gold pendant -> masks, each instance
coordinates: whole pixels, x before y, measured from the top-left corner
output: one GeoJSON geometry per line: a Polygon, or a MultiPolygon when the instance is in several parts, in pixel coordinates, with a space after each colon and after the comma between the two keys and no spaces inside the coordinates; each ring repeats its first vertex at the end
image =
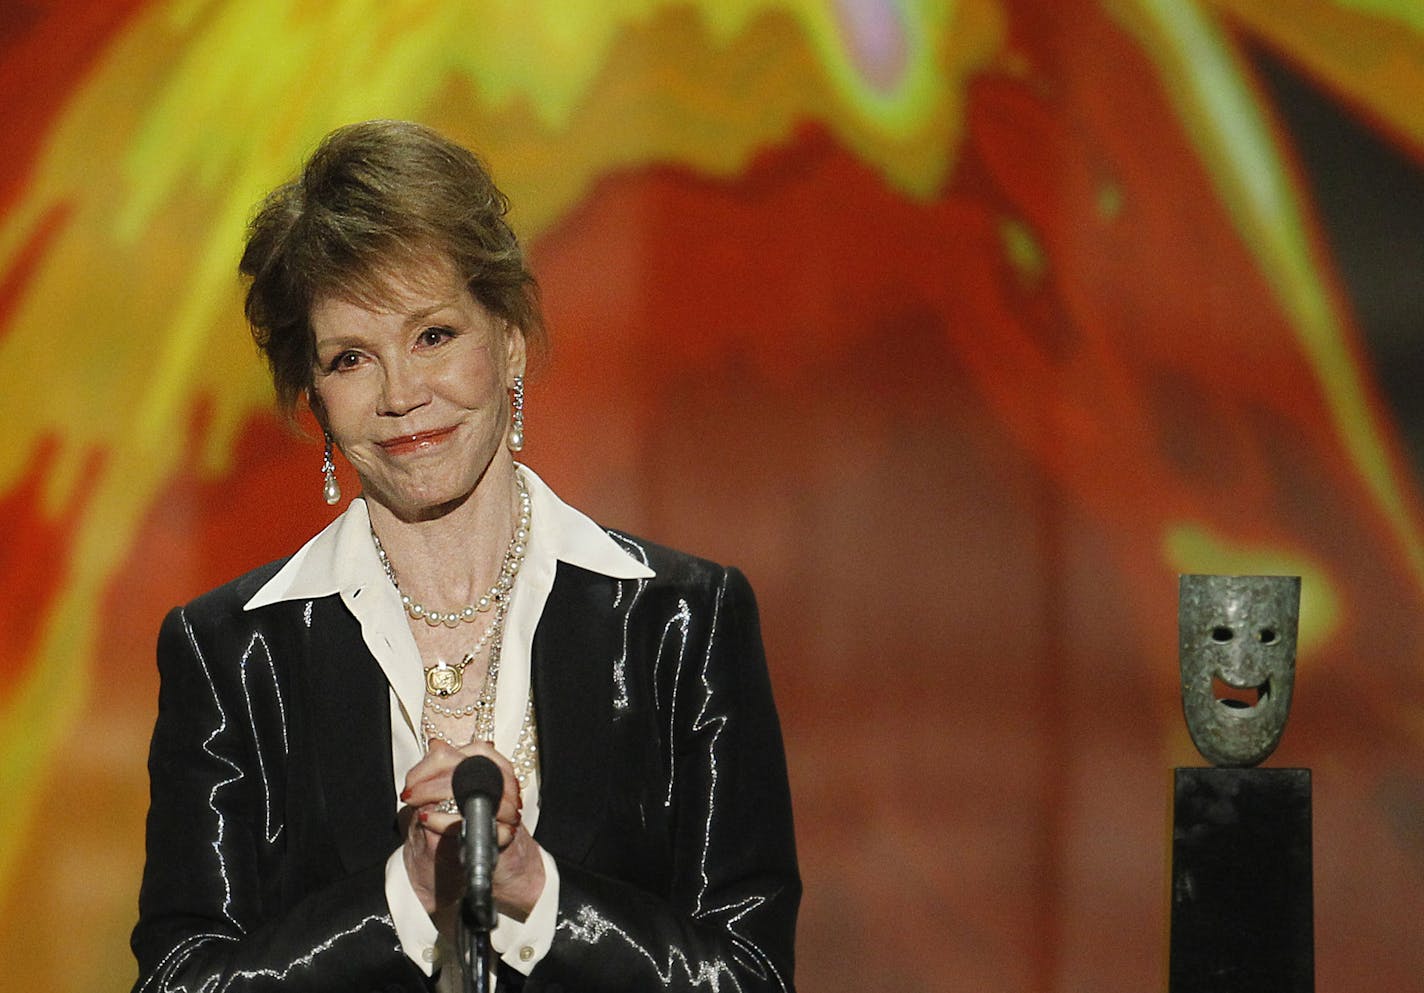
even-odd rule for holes
{"type": "Polygon", "coordinates": [[[426,670],[425,675],[427,691],[431,694],[442,698],[452,696],[461,690],[463,682],[463,665],[456,667],[447,665],[442,662],[434,667],[426,670]]]}

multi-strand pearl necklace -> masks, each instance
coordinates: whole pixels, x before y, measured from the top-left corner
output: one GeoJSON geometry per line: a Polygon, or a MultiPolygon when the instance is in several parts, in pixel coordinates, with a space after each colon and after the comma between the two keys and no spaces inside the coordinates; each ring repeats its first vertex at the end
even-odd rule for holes
{"type": "MultiPolygon", "coordinates": [[[[456,748],[461,748],[476,740],[493,741],[495,729],[495,705],[498,689],[504,625],[507,603],[501,603],[496,609],[491,624],[475,649],[467,653],[457,667],[438,665],[426,671],[427,690],[421,722],[425,737],[442,741],[456,748]],[[436,698],[456,695],[464,682],[459,677],[485,643],[489,643],[489,660],[477,700],[463,705],[447,706],[436,698]],[[453,722],[474,718],[474,727],[463,741],[451,736],[436,723],[436,717],[453,722]],[[431,689],[432,677],[437,673],[458,670],[454,689],[444,693],[431,689]]],[[[510,758],[520,790],[527,791],[537,767],[538,738],[532,696],[527,700],[518,738],[510,758]]]]}
{"type": "Polygon", "coordinates": [[[449,667],[442,663],[426,670],[427,690],[422,718],[422,726],[428,736],[442,740],[457,748],[476,739],[492,741],[494,729],[494,706],[497,693],[504,621],[506,607],[502,603],[496,610],[490,626],[475,649],[467,653],[457,667],[449,667]],[[459,692],[463,682],[461,678],[464,668],[474,660],[478,651],[487,640],[490,646],[487,668],[476,701],[462,706],[446,706],[438,702],[437,698],[453,696],[459,692]],[[466,742],[456,742],[446,735],[435,722],[437,715],[453,721],[475,717],[475,726],[471,736],[466,742]],[[455,687],[447,692],[432,688],[432,676],[443,672],[455,672],[455,687]]]}
{"type": "MultiPolygon", "coordinates": [[[[426,736],[459,748],[475,740],[493,740],[495,710],[505,621],[518,572],[523,564],[531,523],[531,497],[522,475],[516,469],[515,478],[520,511],[503,560],[499,578],[485,595],[458,611],[441,612],[429,608],[405,595],[376,533],[372,530],[373,541],[385,573],[395,588],[408,615],[431,626],[457,627],[461,622],[470,623],[493,610],[489,625],[475,644],[457,664],[441,662],[425,670],[426,691],[421,726],[426,736]],[[439,701],[458,695],[464,687],[463,672],[488,645],[489,659],[476,701],[462,705],[447,706],[439,701]],[[437,716],[453,722],[475,718],[473,731],[465,741],[456,741],[435,722],[437,716]]],[[[531,697],[526,703],[523,720],[511,761],[521,788],[526,788],[537,766],[537,734],[531,697]]]]}

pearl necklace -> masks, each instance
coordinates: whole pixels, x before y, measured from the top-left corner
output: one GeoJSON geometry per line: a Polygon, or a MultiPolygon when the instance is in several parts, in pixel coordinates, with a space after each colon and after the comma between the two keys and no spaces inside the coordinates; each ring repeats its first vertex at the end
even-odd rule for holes
{"type": "Polygon", "coordinates": [[[428,736],[438,738],[457,748],[470,742],[458,743],[453,741],[436,726],[432,715],[458,720],[470,716],[475,717],[475,726],[470,741],[478,737],[487,740],[492,740],[494,728],[494,706],[498,688],[503,629],[504,609],[502,604],[490,628],[496,632],[490,643],[488,664],[477,700],[465,706],[446,707],[437,703],[434,697],[449,697],[458,693],[463,683],[462,676],[464,668],[475,659],[475,652],[466,653],[458,668],[440,664],[426,671],[427,692],[422,724],[428,736]],[[448,689],[437,688],[432,681],[432,675],[443,672],[455,674],[453,687],[448,689]]]}
{"type": "Polygon", "coordinates": [[[493,619],[480,638],[458,663],[451,664],[441,661],[425,670],[426,691],[428,695],[444,698],[458,694],[462,690],[464,670],[478,655],[487,643],[493,641],[490,653],[490,668],[486,673],[485,685],[492,683],[488,672],[493,671],[497,680],[499,648],[502,638],[507,602],[502,602],[496,607],[493,619]]]}
{"type": "MultiPolygon", "coordinates": [[[[456,667],[442,663],[426,671],[426,692],[421,723],[425,737],[440,740],[456,748],[462,748],[476,740],[493,741],[495,729],[495,705],[499,681],[502,640],[507,603],[500,603],[490,626],[477,644],[456,667]],[[459,693],[463,685],[463,672],[487,641],[489,645],[489,661],[477,699],[464,705],[447,706],[437,702],[437,697],[446,698],[459,693]],[[474,718],[473,728],[463,742],[449,734],[436,723],[436,717],[455,723],[474,718]],[[436,678],[440,673],[453,674],[453,682],[446,684],[447,675],[436,678]]],[[[510,761],[521,790],[529,789],[531,780],[538,767],[538,734],[535,720],[531,687],[519,733],[510,761]]]]}
{"type": "MultiPolygon", "coordinates": [[[[527,702],[518,738],[510,760],[521,791],[527,793],[532,778],[538,767],[538,732],[534,715],[532,695],[527,702]]],[[[458,741],[442,731],[428,714],[422,716],[422,727],[427,737],[442,741],[454,748],[464,748],[476,740],[492,741],[494,733],[493,705],[485,706],[483,691],[481,701],[472,707],[477,708],[475,729],[465,741],[458,741]]],[[[427,696],[427,705],[431,706],[432,702],[427,696]]]]}
{"type": "MultiPolygon", "coordinates": [[[[371,535],[381,563],[410,617],[434,626],[444,624],[452,629],[462,622],[473,622],[479,614],[494,610],[490,623],[475,645],[454,665],[441,662],[425,671],[426,691],[421,722],[424,735],[461,749],[475,740],[492,741],[505,620],[516,577],[524,560],[531,521],[531,498],[523,477],[516,468],[515,477],[520,507],[516,525],[505,554],[500,575],[487,594],[459,611],[441,612],[428,609],[402,592],[393,569],[374,529],[371,535]],[[438,701],[458,695],[464,687],[463,672],[488,644],[489,660],[477,699],[473,703],[445,705],[438,701]],[[464,742],[450,735],[435,722],[437,717],[453,723],[474,718],[474,728],[464,742]]],[[[531,690],[511,760],[520,789],[527,789],[538,766],[538,737],[531,690]]]]}
{"type": "Polygon", "coordinates": [[[431,609],[416,601],[402,591],[393,568],[381,543],[373,528],[371,534],[381,565],[400,596],[403,607],[412,619],[423,620],[433,628],[442,624],[454,629],[460,622],[471,623],[495,606],[506,604],[512,592],[515,578],[524,560],[531,518],[531,501],[527,486],[521,475],[516,469],[515,476],[520,507],[515,529],[506,549],[498,579],[477,601],[458,610],[443,612],[431,609]]]}

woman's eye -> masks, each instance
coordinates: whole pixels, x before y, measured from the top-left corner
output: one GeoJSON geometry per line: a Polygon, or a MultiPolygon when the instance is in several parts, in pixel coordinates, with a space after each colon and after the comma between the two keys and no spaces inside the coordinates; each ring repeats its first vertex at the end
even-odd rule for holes
{"type": "Polygon", "coordinates": [[[441,327],[431,327],[423,330],[418,338],[421,345],[429,346],[439,344],[448,338],[452,336],[452,332],[447,328],[441,327]]]}
{"type": "Polygon", "coordinates": [[[348,350],[339,353],[330,361],[328,368],[332,371],[338,371],[356,367],[360,362],[360,353],[348,350]]]}

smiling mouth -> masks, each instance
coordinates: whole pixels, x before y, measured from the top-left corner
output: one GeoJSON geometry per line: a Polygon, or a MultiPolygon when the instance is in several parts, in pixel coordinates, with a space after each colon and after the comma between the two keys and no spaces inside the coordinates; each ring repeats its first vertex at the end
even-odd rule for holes
{"type": "Polygon", "coordinates": [[[376,443],[386,452],[392,454],[402,454],[421,451],[433,447],[448,438],[456,429],[454,426],[445,428],[411,434],[376,443]]]}
{"type": "Polygon", "coordinates": [[[1243,687],[1238,687],[1224,680],[1218,675],[1214,675],[1212,681],[1212,696],[1219,705],[1232,710],[1250,710],[1267,701],[1270,695],[1270,683],[1269,679],[1258,685],[1243,687]]]}

